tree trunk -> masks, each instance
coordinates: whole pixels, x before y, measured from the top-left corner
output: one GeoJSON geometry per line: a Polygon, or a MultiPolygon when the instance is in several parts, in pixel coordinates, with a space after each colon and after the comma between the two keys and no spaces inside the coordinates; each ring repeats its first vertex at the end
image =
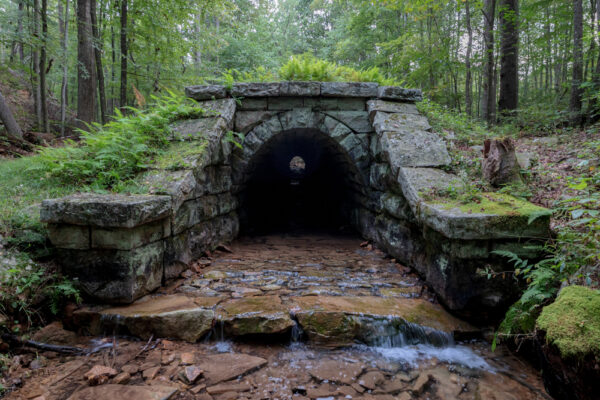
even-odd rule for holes
{"type": "Polygon", "coordinates": [[[32,47],[32,60],[33,64],[32,87],[34,98],[34,105],[36,116],[37,129],[42,129],[43,122],[42,120],[41,99],[41,95],[39,83],[39,79],[40,71],[39,66],[40,62],[40,58],[37,46],[37,42],[39,38],[39,15],[40,11],[39,6],[39,0],[34,0],[33,5],[33,35],[36,42],[32,47]]]}
{"type": "Polygon", "coordinates": [[[120,37],[121,61],[121,71],[120,94],[120,103],[121,109],[127,105],[127,62],[128,55],[127,32],[127,0],[121,0],[121,9],[120,22],[121,26],[120,37]]]}
{"type": "Polygon", "coordinates": [[[494,57],[494,35],[493,31],[494,27],[495,11],[495,0],[484,0],[483,10],[484,28],[484,78],[482,94],[482,118],[491,124],[494,118],[493,112],[495,100],[494,80],[495,80],[494,66],[495,62],[494,57]]]}
{"type": "Polygon", "coordinates": [[[1,92],[0,93],[0,119],[4,125],[6,129],[8,137],[14,139],[18,140],[22,140],[23,136],[21,129],[16,121],[1,92]]]}
{"type": "Polygon", "coordinates": [[[467,50],[466,55],[465,66],[466,70],[465,89],[465,106],[467,115],[472,116],[472,80],[471,61],[473,34],[471,25],[470,0],[465,0],[466,23],[466,27],[468,35],[467,50]]]}
{"type": "Polygon", "coordinates": [[[518,24],[518,0],[501,0],[500,5],[499,13],[501,29],[501,58],[500,81],[500,93],[498,105],[498,109],[501,114],[505,116],[514,115],[518,106],[518,91],[519,87],[518,72],[518,49],[519,45],[518,24]]]}
{"type": "Polygon", "coordinates": [[[18,5],[17,24],[16,33],[16,37],[17,37],[11,50],[11,55],[10,60],[13,61],[15,56],[17,55],[19,56],[19,60],[22,64],[24,60],[24,48],[22,39],[23,37],[23,22],[24,2],[19,0],[18,5]]]}
{"type": "Polygon", "coordinates": [[[59,20],[59,25],[61,37],[62,57],[62,72],[61,95],[61,105],[60,109],[61,119],[61,136],[65,135],[66,116],[67,98],[68,68],[68,33],[69,11],[69,0],[65,0],[64,18],[63,16],[62,7],[62,0],[58,0],[59,20]]]}
{"type": "Polygon", "coordinates": [[[484,155],[482,167],[484,178],[494,186],[499,186],[521,180],[520,175],[520,167],[517,160],[514,143],[509,137],[501,141],[497,140],[486,139],[484,143],[484,155]]]}
{"type": "MultiPolygon", "coordinates": [[[[78,83],[77,100],[78,118],[82,123],[91,123],[95,121],[96,109],[96,76],[94,54],[92,38],[91,15],[91,0],[77,0],[78,45],[78,83]]],[[[86,124],[80,124],[83,128],[86,124]]]]}
{"type": "Polygon", "coordinates": [[[42,35],[39,66],[40,76],[39,84],[40,82],[40,104],[42,124],[42,130],[47,133],[50,132],[49,120],[48,117],[47,105],[46,70],[47,48],[48,25],[47,19],[48,0],[42,0],[41,16],[42,28],[42,35]]]}
{"type": "Polygon", "coordinates": [[[572,125],[580,125],[582,122],[582,116],[581,112],[582,106],[582,98],[583,90],[581,86],[583,79],[583,13],[582,0],[573,0],[573,60],[572,77],[570,103],[570,119],[572,125]]]}
{"type": "Polygon", "coordinates": [[[96,64],[96,71],[98,83],[98,87],[101,119],[102,124],[106,124],[106,100],[104,78],[104,73],[102,65],[102,56],[101,52],[102,46],[102,40],[100,36],[97,21],[96,0],[90,0],[91,4],[90,6],[92,30],[94,41],[94,53],[96,64]]]}

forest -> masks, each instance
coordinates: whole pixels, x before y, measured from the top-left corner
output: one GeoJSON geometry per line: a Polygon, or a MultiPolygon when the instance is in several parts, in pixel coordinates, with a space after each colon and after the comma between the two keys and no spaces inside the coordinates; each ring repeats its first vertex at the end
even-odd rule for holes
{"type": "MultiPolygon", "coordinates": [[[[511,267],[504,272],[482,264],[477,273],[487,280],[510,279],[520,292],[501,313],[482,322],[487,348],[506,347],[540,371],[553,370],[553,378],[542,377],[546,391],[556,399],[592,399],[599,382],[600,325],[600,0],[162,0],[0,0],[0,333],[26,340],[34,330],[66,315],[67,310],[86,300],[76,281],[59,269],[49,226],[39,219],[41,201],[79,193],[138,195],[148,192],[144,174],[160,165],[177,170],[186,156],[202,154],[207,144],[184,150],[172,140],[172,124],[183,119],[207,116],[183,91],[190,85],[221,85],[229,91],[238,83],[299,81],[338,82],[364,82],[422,90],[423,100],[415,106],[446,144],[452,161],[441,169],[459,176],[462,184],[429,196],[449,196],[464,208],[484,204],[490,191],[549,209],[551,238],[519,252],[508,246],[489,251],[511,267]],[[485,174],[488,144],[506,143],[512,177],[498,185],[485,174]]],[[[0,398],[18,389],[9,376],[15,370],[10,338],[0,339],[0,398]]],[[[242,150],[244,134],[228,131],[225,140],[242,150]]],[[[436,388],[409,392],[418,399],[436,388]]],[[[544,214],[529,216],[528,225],[544,214]]],[[[244,99],[233,96],[240,107],[244,99]]]]}

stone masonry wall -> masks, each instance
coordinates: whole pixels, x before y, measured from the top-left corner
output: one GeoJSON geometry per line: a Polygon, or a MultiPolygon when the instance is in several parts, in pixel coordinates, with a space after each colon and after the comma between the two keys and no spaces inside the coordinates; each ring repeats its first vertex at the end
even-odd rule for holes
{"type": "Polygon", "coordinates": [[[479,273],[487,267],[500,272],[512,267],[491,252],[501,249],[535,257],[524,245],[529,241],[541,241],[548,237],[549,215],[542,209],[506,196],[486,195],[494,208],[467,207],[452,200],[430,200],[431,190],[462,186],[461,179],[444,171],[451,161],[444,140],[432,131],[427,119],[419,113],[414,103],[422,98],[420,91],[391,87],[380,87],[374,83],[316,82],[240,83],[229,89],[216,85],[186,87],[187,95],[199,101],[200,106],[211,111],[206,117],[178,122],[173,127],[174,139],[194,142],[206,140],[205,152],[184,156],[186,163],[175,169],[148,171],[143,178],[150,188],[146,196],[82,195],[43,202],[42,219],[49,224],[52,242],[60,250],[60,259],[66,272],[78,278],[86,294],[102,302],[128,303],[158,288],[164,281],[180,274],[192,260],[221,243],[232,240],[239,231],[240,194],[247,183],[255,156],[268,148],[272,138],[291,130],[309,130],[323,135],[337,149],[356,194],[356,203],[350,218],[359,232],[400,261],[415,268],[429,283],[448,308],[468,316],[477,313],[491,316],[510,302],[517,291],[514,281],[500,276],[488,279],[479,273]],[[231,129],[245,136],[242,149],[234,147],[226,135],[231,129]],[[530,224],[529,215],[542,215],[530,224]]]}

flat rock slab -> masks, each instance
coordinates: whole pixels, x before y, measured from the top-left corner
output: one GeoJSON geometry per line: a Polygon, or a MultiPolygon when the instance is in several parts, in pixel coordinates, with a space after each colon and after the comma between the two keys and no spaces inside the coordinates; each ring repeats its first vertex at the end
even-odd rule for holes
{"type": "Polygon", "coordinates": [[[132,386],[124,385],[108,384],[106,385],[88,387],[78,391],[69,397],[68,400],[103,400],[107,399],[112,400],[167,400],[172,398],[179,390],[173,387],[153,385],[154,386],[132,386]]]}
{"type": "Polygon", "coordinates": [[[367,103],[367,109],[369,113],[371,118],[374,118],[376,112],[395,113],[411,114],[418,115],[420,114],[415,104],[408,103],[404,103],[394,102],[382,100],[369,100],[367,103]]]}
{"type": "MultiPolygon", "coordinates": [[[[376,340],[378,336],[392,336],[402,331],[402,327],[407,323],[419,325],[410,329],[423,329],[429,333],[442,332],[448,334],[452,334],[456,332],[476,332],[473,327],[449,314],[440,306],[421,299],[395,298],[385,298],[370,296],[353,297],[337,296],[307,296],[294,299],[296,316],[303,330],[314,340],[323,344],[338,346],[345,346],[357,341],[371,341],[376,340]]],[[[427,336],[435,340],[436,334],[427,336]]]]}
{"type": "Polygon", "coordinates": [[[410,102],[415,102],[422,101],[422,94],[421,90],[417,89],[410,89],[394,86],[382,86],[378,88],[378,92],[377,96],[381,99],[388,100],[392,100],[410,102]]]}
{"type": "Polygon", "coordinates": [[[223,98],[227,96],[227,91],[225,86],[219,85],[196,85],[194,86],[190,86],[185,88],[185,92],[186,96],[192,98],[196,100],[206,100],[223,98]]]}
{"type": "Polygon", "coordinates": [[[352,363],[339,360],[325,360],[319,362],[311,367],[308,372],[313,377],[319,381],[324,381],[342,384],[347,384],[349,385],[356,382],[357,378],[364,370],[364,366],[360,363],[352,363]]]}
{"type": "Polygon", "coordinates": [[[56,199],[42,201],[41,218],[42,222],[62,224],[83,225],[89,225],[101,227],[115,227],[132,228],[150,222],[165,218],[171,211],[171,198],[167,196],[141,195],[101,194],[79,194],[56,199]]]}
{"type": "Polygon", "coordinates": [[[377,90],[379,86],[377,83],[367,82],[321,82],[321,96],[328,97],[377,97],[377,90]]]}
{"type": "Polygon", "coordinates": [[[147,299],[143,299],[128,306],[101,309],[85,308],[75,311],[74,320],[76,325],[86,328],[93,334],[100,334],[111,328],[124,328],[133,335],[143,338],[148,338],[152,335],[156,337],[180,339],[192,342],[196,341],[211,330],[215,314],[213,310],[220,299],[216,297],[194,298],[181,295],[170,295],[147,299]]]}
{"type": "Polygon", "coordinates": [[[395,174],[402,167],[433,167],[444,166],[450,164],[451,159],[444,142],[439,135],[419,129],[406,127],[401,130],[384,132],[380,137],[380,142],[381,150],[389,161],[392,170],[395,174]]]}
{"type": "Polygon", "coordinates": [[[220,305],[217,309],[217,317],[223,324],[226,334],[234,336],[239,336],[265,334],[281,334],[287,332],[295,325],[294,321],[290,318],[288,308],[282,304],[281,299],[277,296],[261,296],[257,297],[248,297],[228,301],[220,305]]]}
{"type": "Polygon", "coordinates": [[[263,358],[237,353],[222,353],[224,354],[209,355],[202,358],[201,362],[196,364],[198,367],[204,371],[204,376],[207,381],[207,385],[215,385],[221,382],[227,381],[244,375],[262,367],[267,364],[267,360],[263,358]]]}

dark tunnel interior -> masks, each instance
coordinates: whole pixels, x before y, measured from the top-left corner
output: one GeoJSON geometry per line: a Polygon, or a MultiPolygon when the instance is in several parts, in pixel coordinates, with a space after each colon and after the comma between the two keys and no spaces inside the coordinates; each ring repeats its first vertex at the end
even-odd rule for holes
{"type": "Polygon", "coordinates": [[[310,129],[295,129],[280,134],[269,140],[255,155],[249,166],[249,175],[244,189],[240,194],[240,204],[241,232],[247,234],[261,234],[277,232],[304,232],[309,231],[352,232],[351,211],[357,204],[356,200],[360,189],[358,174],[356,169],[342,147],[331,138],[318,130],[310,129]]]}

